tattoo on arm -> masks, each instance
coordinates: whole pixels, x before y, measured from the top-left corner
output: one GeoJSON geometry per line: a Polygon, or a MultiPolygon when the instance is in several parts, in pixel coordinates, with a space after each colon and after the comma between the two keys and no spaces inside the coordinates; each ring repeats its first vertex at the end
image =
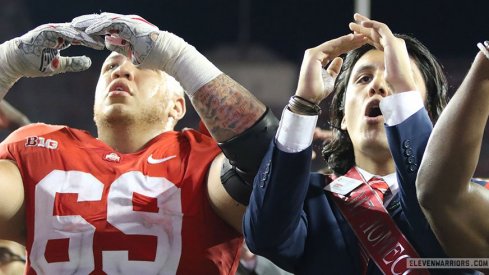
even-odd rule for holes
{"type": "Polygon", "coordinates": [[[212,135],[218,142],[222,142],[240,134],[250,127],[262,116],[266,109],[264,105],[245,88],[225,74],[221,74],[198,90],[191,99],[191,102],[212,135]]]}

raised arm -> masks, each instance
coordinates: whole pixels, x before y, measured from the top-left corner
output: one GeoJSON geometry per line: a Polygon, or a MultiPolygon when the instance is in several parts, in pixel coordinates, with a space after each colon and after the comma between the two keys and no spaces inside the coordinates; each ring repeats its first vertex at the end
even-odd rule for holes
{"type": "Polygon", "coordinates": [[[102,41],[96,40],[66,23],[53,23],[40,26],[21,36],[5,42],[0,45],[0,101],[16,81],[23,77],[38,77],[49,76],[61,73],[82,71],[88,69],[91,65],[91,61],[87,56],[66,57],[60,55],[60,51],[67,48],[73,44],[82,45],[96,49],[103,49],[104,46],[102,41]]]}
{"type": "MultiPolygon", "coordinates": [[[[299,268],[308,236],[308,217],[303,208],[310,186],[311,145],[319,111],[317,105],[332,92],[334,82],[342,66],[342,59],[337,56],[366,43],[363,36],[350,34],[326,42],[316,47],[306,50],[302,64],[296,92],[283,112],[276,138],[263,160],[258,174],[255,178],[253,193],[244,220],[244,228],[246,241],[250,250],[257,254],[265,256],[281,267],[289,271],[293,271],[299,268]]],[[[336,243],[330,242],[331,247],[322,247],[329,251],[336,251],[336,243]]],[[[320,196],[325,196],[321,187],[315,186],[315,192],[320,196]]],[[[322,182],[319,175],[315,173],[315,182],[322,182]]]]}
{"type": "Polygon", "coordinates": [[[434,128],[426,149],[416,182],[420,204],[437,237],[449,255],[457,257],[489,257],[489,220],[486,215],[489,208],[489,191],[478,185],[469,183],[478,162],[484,130],[489,113],[489,59],[479,52],[476,57],[465,79],[440,117],[434,128]]]}
{"type": "Polygon", "coordinates": [[[427,48],[414,38],[406,35],[394,35],[385,24],[374,21],[357,14],[355,18],[358,24],[351,24],[351,28],[368,36],[376,48],[385,52],[384,56],[386,81],[392,90],[392,95],[385,97],[380,104],[380,108],[384,117],[386,132],[390,150],[396,166],[396,171],[399,187],[399,202],[404,215],[408,222],[409,235],[416,241],[418,252],[425,257],[441,258],[446,256],[438,241],[430,228],[418,202],[416,191],[416,175],[422,159],[426,145],[433,127],[429,115],[430,113],[434,121],[438,116],[438,110],[442,108],[446,100],[445,95],[447,87],[446,80],[440,65],[436,61],[427,48]]]}
{"type": "MultiPolygon", "coordinates": [[[[68,23],[53,23],[40,26],[20,37],[7,41],[0,45],[0,100],[2,100],[14,83],[22,77],[36,77],[49,76],[61,73],[82,71],[88,69],[91,64],[90,58],[84,56],[76,57],[65,57],[60,55],[60,51],[68,47],[72,44],[82,45],[101,50],[104,46],[102,42],[96,40],[74,28],[68,23]]],[[[23,184],[19,170],[14,162],[7,160],[0,160],[0,208],[0,239],[12,240],[24,244],[25,240],[24,195],[23,184]]],[[[16,123],[18,127],[28,122],[27,118],[3,100],[0,104],[0,115],[2,127],[9,127],[16,123]]]]}
{"type": "Polygon", "coordinates": [[[176,35],[159,29],[139,16],[103,13],[81,16],[74,19],[72,25],[92,36],[105,36],[105,46],[110,50],[116,51],[131,58],[134,64],[147,68],[161,70],[169,74],[179,81],[197,112],[212,136],[219,144],[227,159],[216,158],[209,174],[208,186],[209,198],[216,212],[237,229],[241,230],[241,219],[251,191],[251,182],[268,145],[274,135],[278,122],[271,112],[247,90],[228,76],[224,74],[191,45],[176,35]]]}
{"type": "MultiPolygon", "coordinates": [[[[419,131],[414,132],[409,130],[414,126],[403,122],[424,107],[423,103],[426,99],[427,92],[425,82],[420,74],[416,63],[412,60],[405,43],[409,43],[414,55],[420,55],[414,51],[415,45],[412,39],[406,36],[396,37],[386,24],[371,19],[355,13],[355,23],[350,23],[350,28],[354,31],[366,35],[373,46],[379,50],[384,51],[385,79],[389,92],[385,98],[380,102],[380,108],[384,117],[385,126],[391,152],[395,161],[397,174],[401,190],[401,200],[408,216],[415,210],[413,217],[422,216],[420,208],[416,198],[415,181],[417,169],[422,156],[423,150],[432,127],[428,118],[427,123],[421,119],[414,120],[415,126],[419,127],[419,131]],[[402,139],[407,138],[406,133],[413,143],[411,149],[414,153],[408,166],[403,151],[402,139]],[[409,164],[415,164],[411,167],[409,171],[409,164]],[[406,42],[402,37],[408,39],[406,42]]],[[[425,111],[424,116],[428,117],[425,111]]]]}
{"type": "Polygon", "coordinates": [[[116,51],[131,58],[134,64],[147,68],[161,70],[169,74],[179,81],[211,134],[219,142],[224,142],[240,134],[254,124],[265,113],[266,107],[242,86],[228,76],[224,74],[191,45],[176,35],[167,31],[162,31],[156,26],[137,15],[123,15],[111,13],[104,13],[79,16],[72,21],[73,26],[93,37],[105,36],[105,45],[109,50],[116,51]]]}

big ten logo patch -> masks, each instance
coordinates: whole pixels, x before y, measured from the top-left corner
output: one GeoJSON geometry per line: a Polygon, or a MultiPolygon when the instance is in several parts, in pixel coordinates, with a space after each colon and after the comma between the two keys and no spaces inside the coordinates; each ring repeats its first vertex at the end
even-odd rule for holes
{"type": "Polygon", "coordinates": [[[33,147],[33,146],[37,147],[41,147],[51,149],[57,149],[58,145],[58,143],[56,140],[48,139],[41,137],[33,136],[35,137],[28,137],[26,140],[25,146],[28,147],[33,147]]]}

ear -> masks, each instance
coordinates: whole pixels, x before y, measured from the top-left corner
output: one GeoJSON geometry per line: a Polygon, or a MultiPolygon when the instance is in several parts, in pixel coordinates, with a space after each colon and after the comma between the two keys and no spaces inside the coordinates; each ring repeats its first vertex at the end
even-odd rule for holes
{"type": "Polygon", "coordinates": [[[186,112],[186,105],[184,97],[176,97],[174,101],[173,107],[171,109],[169,113],[169,117],[173,117],[175,120],[176,121],[180,121],[178,120],[182,119],[186,112]]]}
{"type": "Polygon", "coordinates": [[[343,116],[340,127],[341,129],[346,131],[347,129],[346,119],[345,116],[343,116]]]}

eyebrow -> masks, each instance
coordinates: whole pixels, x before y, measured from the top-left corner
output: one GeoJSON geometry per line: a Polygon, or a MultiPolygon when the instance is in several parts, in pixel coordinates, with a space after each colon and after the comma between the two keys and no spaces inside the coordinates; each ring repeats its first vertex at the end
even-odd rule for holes
{"type": "Polygon", "coordinates": [[[376,68],[376,66],[370,64],[366,64],[361,66],[360,67],[352,72],[353,75],[355,75],[361,72],[372,70],[375,70],[376,68]]]}
{"type": "Polygon", "coordinates": [[[123,59],[123,55],[117,54],[119,55],[114,55],[110,56],[107,58],[106,59],[104,62],[104,64],[109,63],[115,60],[119,60],[123,59]]]}

